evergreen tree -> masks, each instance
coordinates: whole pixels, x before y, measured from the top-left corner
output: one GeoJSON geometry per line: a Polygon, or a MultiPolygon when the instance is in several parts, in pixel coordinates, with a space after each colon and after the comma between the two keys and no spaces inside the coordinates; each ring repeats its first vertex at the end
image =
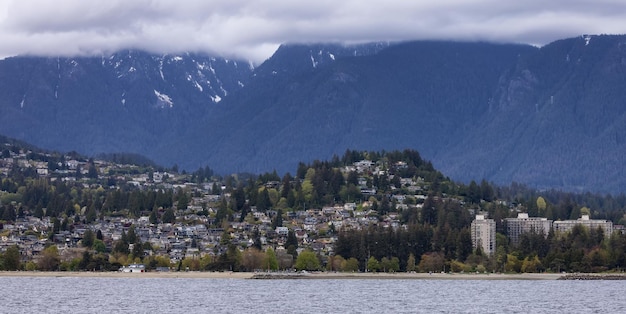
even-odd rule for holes
{"type": "Polygon", "coordinates": [[[133,244],[138,242],[138,238],[136,234],[134,225],[131,225],[128,230],[128,232],[126,236],[126,240],[129,244],[133,244]]]}
{"type": "Polygon", "coordinates": [[[4,254],[0,255],[2,258],[2,264],[0,264],[1,268],[0,269],[11,271],[20,270],[21,268],[21,256],[19,247],[17,245],[13,245],[8,247],[4,254]]]}
{"type": "Polygon", "coordinates": [[[174,223],[176,219],[174,212],[171,208],[168,208],[163,214],[161,219],[163,223],[174,223]]]}
{"type": "Polygon", "coordinates": [[[253,243],[252,247],[253,247],[259,250],[259,251],[262,250],[262,245],[260,237],[261,237],[260,234],[259,230],[255,228],[253,232],[253,243]]]}
{"type": "Polygon", "coordinates": [[[95,240],[95,236],[94,232],[90,229],[88,229],[84,232],[83,237],[81,241],[83,246],[83,247],[90,248],[92,247],[95,240]]]}
{"type": "Polygon", "coordinates": [[[91,223],[95,221],[97,217],[97,213],[95,207],[92,202],[92,205],[90,205],[85,216],[85,219],[86,223],[91,223]]]}
{"type": "Polygon", "coordinates": [[[290,174],[291,173],[287,173],[283,176],[282,181],[280,192],[281,197],[287,198],[289,194],[291,191],[291,182],[293,179],[290,174]]]}
{"type": "Polygon", "coordinates": [[[272,226],[271,224],[272,229],[276,229],[278,227],[282,227],[283,225],[283,219],[282,215],[283,215],[282,209],[278,209],[276,216],[272,221],[272,226]]]}
{"type": "Polygon", "coordinates": [[[466,227],[459,232],[457,239],[456,250],[456,258],[460,261],[465,261],[472,252],[472,243],[470,231],[466,227]]]}
{"type": "Polygon", "coordinates": [[[136,241],[133,245],[132,255],[136,258],[143,260],[144,255],[144,251],[142,243],[140,241],[136,241]]]}
{"type": "Polygon", "coordinates": [[[257,211],[264,212],[271,208],[271,202],[269,196],[269,194],[266,188],[261,188],[260,192],[258,193],[256,205],[257,207],[257,211]]]}
{"type": "Polygon", "coordinates": [[[212,191],[211,189],[213,195],[220,195],[221,193],[221,189],[218,185],[217,182],[213,182],[212,189],[212,191]]]}
{"type": "Polygon", "coordinates": [[[150,214],[149,217],[149,222],[152,224],[156,224],[158,223],[157,210],[155,209],[153,209],[150,214]]]}
{"type": "Polygon", "coordinates": [[[240,184],[231,196],[233,203],[234,203],[233,210],[237,211],[237,212],[241,211],[245,204],[246,198],[244,189],[242,185],[240,184]]]}
{"type": "Polygon", "coordinates": [[[288,232],[287,238],[285,244],[286,247],[293,246],[297,249],[298,247],[298,241],[294,231],[290,229],[288,232]]]}
{"type": "Polygon", "coordinates": [[[97,168],[92,158],[89,162],[88,165],[88,170],[87,177],[91,179],[97,179],[99,173],[97,168]]]}
{"type": "Polygon", "coordinates": [[[413,253],[411,253],[408,258],[407,260],[406,267],[406,271],[408,272],[412,272],[416,270],[416,262],[415,257],[413,253]]]}

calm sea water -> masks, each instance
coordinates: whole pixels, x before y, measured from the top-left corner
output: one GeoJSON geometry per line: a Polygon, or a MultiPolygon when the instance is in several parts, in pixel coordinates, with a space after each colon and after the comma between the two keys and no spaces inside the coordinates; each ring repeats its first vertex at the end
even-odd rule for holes
{"type": "Polygon", "coordinates": [[[307,280],[186,279],[136,278],[79,278],[1,277],[0,312],[5,313],[626,313],[626,281],[540,281],[508,280],[497,281],[477,280],[396,280],[389,279],[307,280]]]}

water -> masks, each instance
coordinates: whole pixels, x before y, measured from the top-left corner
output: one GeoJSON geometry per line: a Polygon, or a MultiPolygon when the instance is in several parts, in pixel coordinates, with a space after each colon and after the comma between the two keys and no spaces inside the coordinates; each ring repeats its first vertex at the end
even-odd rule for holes
{"type": "Polygon", "coordinates": [[[137,278],[0,277],[1,297],[0,312],[5,313],[624,313],[626,304],[624,297],[626,286],[625,281],[538,281],[516,280],[395,280],[391,279],[277,280],[137,278]]]}

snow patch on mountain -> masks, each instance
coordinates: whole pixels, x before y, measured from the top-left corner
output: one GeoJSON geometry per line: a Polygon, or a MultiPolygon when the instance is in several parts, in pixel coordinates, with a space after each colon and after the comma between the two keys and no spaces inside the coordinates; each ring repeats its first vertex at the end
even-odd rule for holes
{"type": "Polygon", "coordinates": [[[212,100],[214,103],[218,103],[223,99],[218,95],[214,95],[216,96],[209,96],[212,100]]]}
{"type": "Polygon", "coordinates": [[[160,76],[163,81],[165,81],[163,70],[163,59],[160,59],[159,62],[159,70],[160,76]]]}
{"type": "Polygon", "coordinates": [[[196,88],[201,92],[203,91],[203,87],[196,81],[194,81],[196,88]]]}
{"type": "Polygon", "coordinates": [[[172,108],[173,106],[173,102],[170,96],[167,95],[156,90],[154,90],[154,92],[157,98],[157,107],[163,108],[167,107],[172,108]]]}

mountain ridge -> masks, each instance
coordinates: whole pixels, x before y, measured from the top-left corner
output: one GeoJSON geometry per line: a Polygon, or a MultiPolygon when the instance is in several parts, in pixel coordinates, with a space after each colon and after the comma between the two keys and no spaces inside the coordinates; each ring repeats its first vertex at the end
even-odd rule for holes
{"type": "Polygon", "coordinates": [[[91,154],[123,152],[140,153],[163,165],[176,164],[189,171],[207,165],[221,173],[237,172],[292,171],[298,163],[340,155],[347,149],[368,150],[416,149],[446,175],[461,181],[486,179],[501,184],[517,182],[540,188],[556,188],[568,190],[617,192],[625,190],[626,118],[624,102],[626,95],[626,37],[621,35],[601,35],[563,39],[539,48],[528,45],[437,41],[368,44],[353,46],[326,44],[289,44],[281,46],[271,58],[254,68],[244,61],[189,54],[162,56],[130,51],[120,52],[106,58],[20,58],[0,60],[0,133],[46,148],[91,154]]]}

